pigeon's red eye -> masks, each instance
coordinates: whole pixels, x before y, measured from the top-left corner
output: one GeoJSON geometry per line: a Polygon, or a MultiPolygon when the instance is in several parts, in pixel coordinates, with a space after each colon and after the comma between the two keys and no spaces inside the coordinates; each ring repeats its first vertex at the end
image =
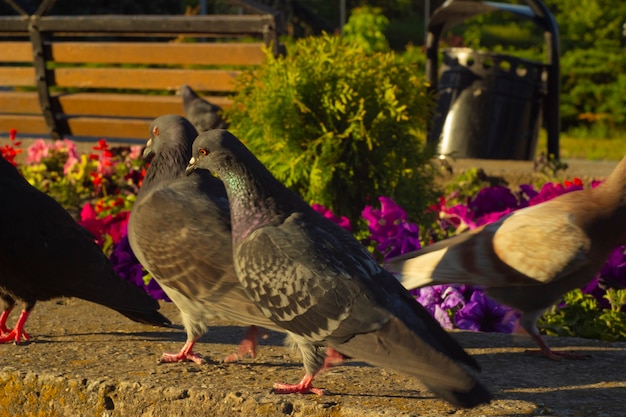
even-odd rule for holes
{"type": "Polygon", "coordinates": [[[199,148],[199,153],[201,156],[205,156],[208,155],[208,151],[206,149],[202,148],[200,150],[199,148]]]}

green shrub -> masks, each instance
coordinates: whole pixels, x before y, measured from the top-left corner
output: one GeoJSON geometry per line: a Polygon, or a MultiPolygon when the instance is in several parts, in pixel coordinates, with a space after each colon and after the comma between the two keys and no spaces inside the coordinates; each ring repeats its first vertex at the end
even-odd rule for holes
{"type": "Polygon", "coordinates": [[[353,9],[349,19],[342,29],[342,35],[347,39],[361,46],[367,53],[378,52],[385,52],[389,50],[389,45],[384,33],[385,30],[389,24],[389,20],[382,14],[381,8],[362,7],[353,9]]]}
{"type": "Polygon", "coordinates": [[[361,47],[343,38],[325,34],[320,37],[305,38],[297,41],[286,57],[275,58],[268,53],[266,63],[259,69],[247,72],[238,78],[234,106],[226,113],[232,129],[273,173],[280,180],[310,203],[320,203],[355,222],[366,204],[374,202],[379,195],[391,196],[414,218],[419,217],[434,194],[433,171],[430,162],[432,154],[425,141],[426,121],[431,118],[432,98],[427,95],[424,82],[412,65],[398,65],[393,52],[367,54],[361,47]]]}

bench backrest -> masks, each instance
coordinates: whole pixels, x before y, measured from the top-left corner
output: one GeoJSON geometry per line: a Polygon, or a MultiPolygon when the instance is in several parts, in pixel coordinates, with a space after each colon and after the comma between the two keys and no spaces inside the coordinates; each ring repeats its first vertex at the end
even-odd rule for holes
{"type": "Polygon", "coordinates": [[[279,34],[279,17],[271,14],[258,15],[146,16],[28,16],[0,18],[0,117],[0,135],[4,135],[12,128],[26,135],[48,135],[53,138],[145,138],[151,121],[159,115],[172,113],[184,115],[181,97],[174,94],[180,85],[187,84],[210,101],[225,108],[230,106],[234,80],[243,68],[259,65],[265,60],[264,47],[270,47],[275,54],[280,53],[279,34]],[[189,37],[196,42],[184,42],[189,37]]]}

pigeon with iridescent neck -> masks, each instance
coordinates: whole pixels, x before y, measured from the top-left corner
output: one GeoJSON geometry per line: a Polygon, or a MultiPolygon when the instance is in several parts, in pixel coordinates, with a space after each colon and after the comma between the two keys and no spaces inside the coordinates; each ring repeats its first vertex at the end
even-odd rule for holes
{"type": "Polygon", "coordinates": [[[398,282],[390,273],[381,268],[366,249],[347,231],[324,217],[280,183],[236,137],[226,130],[213,130],[199,135],[193,145],[193,156],[187,169],[191,173],[201,169],[210,170],[219,176],[225,184],[230,204],[235,268],[238,276],[249,297],[257,304],[265,316],[284,329],[301,350],[306,374],[298,384],[274,384],[275,393],[310,393],[323,394],[323,390],[313,387],[312,380],[323,366],[325,347],[330,346],[342,354],[377,366],[418,377],[430,390],[457,406],[470,407],[490,401],[490,394],[463,365],[478,369],[478,364],[463,349],[398,282]]]}

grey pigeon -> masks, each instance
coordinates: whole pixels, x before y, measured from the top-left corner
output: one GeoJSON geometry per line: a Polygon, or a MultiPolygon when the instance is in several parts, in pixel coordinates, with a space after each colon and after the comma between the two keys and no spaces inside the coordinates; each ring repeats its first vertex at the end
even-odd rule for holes
{"type": "Polygon", "coordinates": [[[324,392],[312,386],[312,380],[324,363],[324,347],[330,346],[342,354],[371,364],[417,377],[434,392],[455,405],[469,407],[490,401],[490,394],[461,364],[478,369],[478,364],[430,315],[390,273],[381,268],[366,249],[348,232],[318,213],[278,181],[236,137],[226,130],[213,130],[199,135],[193,146],[193,156],[186,171],[208,169],[221,177],[226,187],[230,203],[235,267],[242,285],[264,314],[287,332],[300,349],[306,374],[298,384],[274,384],[276,393],[309,392],[320,394],[324,392]]]}
{"type": "Polygon", "coordinates": [[[76,297],[114,309],[134,321],[160,326],[167,326],[171,322],[158,312],[159,304],[144,291],[116,274],[108,259],[85,230],[53,199],[29,184],[12,164],[0,156],[0,193],[4,196],[0,209],[0,294],[5,306],[0,318],[0,342],[4,343],[12,341],[19,343],[24,339],[29,340],[30,336],[24,331],[24,326],[37,301],[43,301],[59,297],[76,297]],[[13,330],[7,328],[6,321],[17,300],[23,301],[25,305],[13,330]]]}
{"type": "Polygon", "coordinates": [[[228,124],[222,119],[222,109],[220,106],[213,104],[198,96],[196,92],[188,85],[182,85],[179,89],[178,94],[182,96],[184,110],[186,118],[192,123],[198,132],[202,132],[214,129],[222,128],[224,129],[228,128],[228,124]]]}
{"type": "Polygon", "coordinates": [[[187,340],[181,351],[175,354],[165,353],[160,361],[171,362],[190,360],[200,364],[205,361],[192,350],[195,343],[207,330],[210,323],[218,317],[234,320],[243,324],[254,325],[240,346],[238,353],[227,358],[228,362],[246,354],[254,356],[256,344],[256,326],[278,330],[282,330],[271,321],[263,316],[258,308],[247,297],[236,276],[233,264],[229,206],[223,183],[205,170],[185,176],[185,169],[191,156],[191,146],[197,132],[187,119],[176,115],[163,115],[154,120],[150,128],[150,136],[143,156],[151,156],[151,161],[131,212],[128,230],[129,243],[139,261],[152,275],[181,312],[182,320],[187,333],[187,340]]]}
{"type": "Polygon", "coordinates": [[[566,193],[545,202],[515,211],[497,221],[425,247],[420,250],[390,259],[383,265],[398,276],[404,286],[410,289],[436,284],[453,283],[467,283],[485,287],[486,295],[521,312],[521,326],[539,345],[542,354],[552,359],[568,358],[577,359],[585,356],[551,350],[542,338],[535,323],[546,309],[558,301],[564,293],[587,284],[601,268],[613,250],[626,242],[626,158],[624,158],[605,182],[595,188],[566,193]]]}

